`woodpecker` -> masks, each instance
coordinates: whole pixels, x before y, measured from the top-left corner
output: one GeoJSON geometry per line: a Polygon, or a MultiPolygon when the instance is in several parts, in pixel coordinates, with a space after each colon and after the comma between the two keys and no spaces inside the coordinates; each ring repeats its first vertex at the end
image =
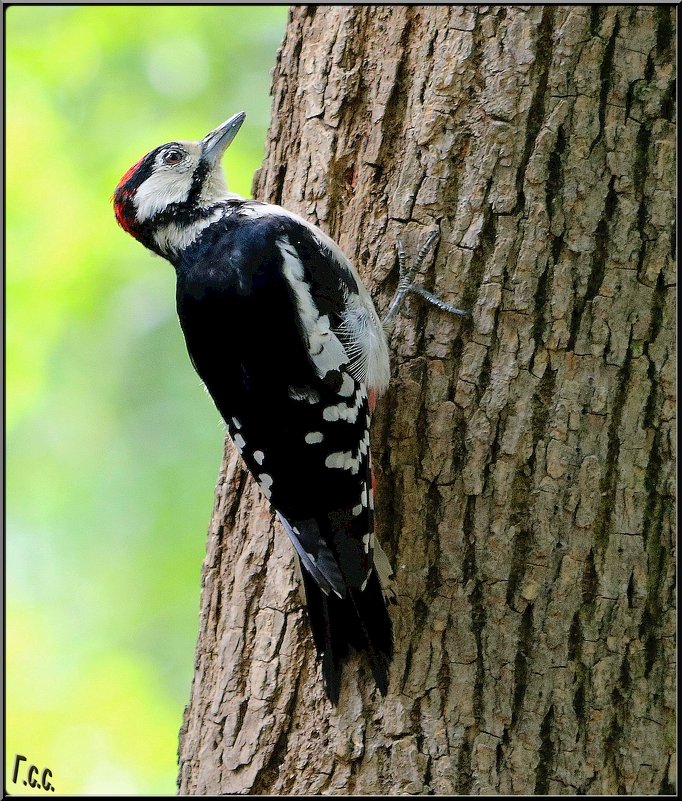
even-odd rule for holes
{"type": "MultiPolygon", "coordinates": [[[[355,268],[334,241],[313,224],[279,206],[243,198],[228,191],[220,160],[246,117],[240,111],[199,141],[172,141],[149,152],[124,174],[113,195],[115,215],[119,225],[147,248],[168,260],[175,267],[177,312],[191,362],[207,388],[244,463],[276,511],[300,561],[312,638],[322,662],[323,687],[332,704],[338,703],[342,666],[351,648],[366,653],[378,689],[385,696],[393,650],[392,626],[382,585],[387,560],[373,536],[373,487],[369,432],[372,401],[386,389],[389,381],[389,353],[384,326],[355,268]]],[[[407,272],[402,245],[398,249],[401,282],[388,317],[393,317],[408,290],[428,294],[410,282],[431,241],[421,249],[415,268],[407,272]]],[[[431,296],[426,300],[449,307],[431,296]]]]}

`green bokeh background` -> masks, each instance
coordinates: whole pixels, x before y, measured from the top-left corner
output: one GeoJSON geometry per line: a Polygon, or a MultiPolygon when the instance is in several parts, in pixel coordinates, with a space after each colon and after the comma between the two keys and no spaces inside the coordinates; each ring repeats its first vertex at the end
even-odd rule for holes
{"type": "Polygon", "coordinates": [[[6,756],[8,791],[27,791],[11,784],[14,755],[21,752],[32,763],[52,769],[56,793],[175,793],[177,734],[189,695],[198,622],[201,563],[224,435],[218,416],[189,363],[174,311],[174,271],[116,227],[109,198],[123,172],[153,146],[175,138],[199,138],[237,110],[246,110],[248,119],[224,160],[231,190],[249,196],[253,172],[260,164],[270,112],[269,82],[286,21],[286,7],[46,7],[12,6],[6,11],[6,95],[7,129],[6,226],[7,509],[6,756]]]}

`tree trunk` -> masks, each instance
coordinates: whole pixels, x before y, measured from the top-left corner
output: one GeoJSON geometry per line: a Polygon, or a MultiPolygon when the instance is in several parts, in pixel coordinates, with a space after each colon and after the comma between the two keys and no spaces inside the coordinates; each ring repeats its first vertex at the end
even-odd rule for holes
{"type": "Polygon", "coordinates": [[[273,116],[266,159],[255,181],[255,196],[293,209],[329,232],[356,264],[383,312],[397,284],[396,237],[400,234],[413,257],[429,231],[440,230],[439,244],[422,271],[427,287],[473,314],[462,320],[410,299],[392,338],[392,385],[373,418],[372,448],[377,476],[377,533],[395,569],[396,606],[391,607],[397,645],[388,698],[378,696],[366,662],[353,657],[344,671],[340,704],[335,710],[326,700],[301,600],[291,545],[230,444],[220,475],[204,570],[196,673],[181,735],[179,787],[182,793],[671,793],[674,774],[674,168],[674,9],[667,6],[294,7],[275,72],[273,116]]]}

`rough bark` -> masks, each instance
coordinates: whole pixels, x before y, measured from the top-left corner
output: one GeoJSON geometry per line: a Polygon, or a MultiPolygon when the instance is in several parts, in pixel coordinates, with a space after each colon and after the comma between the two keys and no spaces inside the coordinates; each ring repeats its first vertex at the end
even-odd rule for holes
{"type": "Polygon", "coordinates": [[[366,664],[356,660],[347,667],[338,710],[326,702],[302,607],[290,544],[230,445],[220,474],[204,572],[195,679],[181,735],[179,787],[184,793],[670,793],[674,775],[674,88],[674,8],[663,6],[389,7],[294,7],[274,76],[273,118],[264,166],[255,180],[255,196],[281,204],[317,223],[342,244],[384,311],[396,285],[395,239],[400,233],[413,255],[429,231],[439,229],[440,243],[422,272],[427,286],[473,314],[464,322],[412,299],[398,323],[392,341],[392,387],[378,406],[371,443],[378,475],[377,532],[396,569],[397,607],[393,607],[397,651],[387,699],[378,697],[366,664]]]}

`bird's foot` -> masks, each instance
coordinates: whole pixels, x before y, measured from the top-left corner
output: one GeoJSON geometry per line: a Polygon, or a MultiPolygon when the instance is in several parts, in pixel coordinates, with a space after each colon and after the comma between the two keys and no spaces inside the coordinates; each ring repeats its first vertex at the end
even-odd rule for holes
{"type": "Polygon", "coordinates": [[[403,242],[399,237],[397,241],[397,248],[399,271],[399,280],[397,289],[383,323],[387,330],[393,329],[394,320],[403,304],[406,297],[409,293],[417,294],[433,305],[444,311],[460,316],[468,316],[468,312],[442,300],[415,282],[415,278],[433,244],[438,237],[438,232],[434,231],[429,235],[419,251],[412,267],[408,268],[403,242]]]}

